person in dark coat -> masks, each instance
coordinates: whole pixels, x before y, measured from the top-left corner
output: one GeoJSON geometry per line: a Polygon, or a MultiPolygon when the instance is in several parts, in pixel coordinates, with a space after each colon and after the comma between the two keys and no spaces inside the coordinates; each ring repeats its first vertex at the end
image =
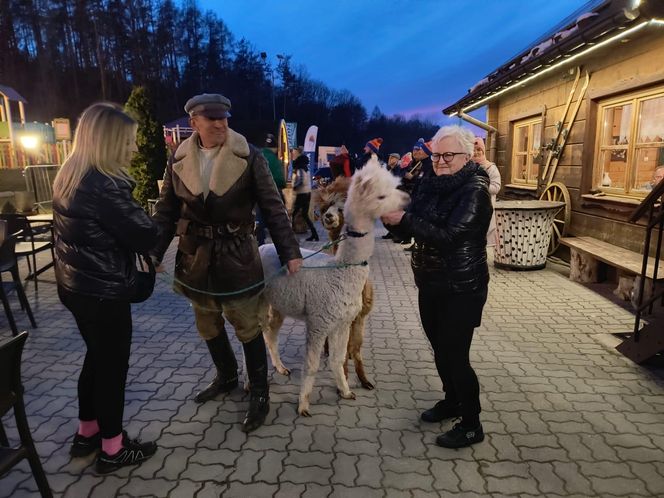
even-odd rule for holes
{"type": "Polygon", "coordinates": [[[461,416],[462,421],[436,439],[438,445],[450,448],[464,447],[483,441],[484,435],[480,419],[479,382],[468,357],[474,330],[480,325],[483,308],[487,298],[489,275],[486,250],[486,235],[492,213],[491,196],[489,192],[489,177],[481,166],[472,161],[474,134],[468,130],[455,125],[440,129],[432,139],[432,170],[426,171],[413,190],[411,203],[406,212],[400,211],[389,213],[382,218],[387,227],[397,235],[416,238],[411,264],[419,294],[418,302],[422,325],[432,347],[436,365],[446,397],[421,414],[422,421],[439,422],[445,419],[461,416]]]}
{"type": "Polygon", "coordinates": [[[315,226],[309,217],[309,213],[311,196],[311,179],[309,171],[309,157],[301,152],[300,147],[294,150],[295,158],[293,162],[293,190],[296,196],[294,202],[292,217],[294,223],[299,212],[311,233],[310,237],[304,239],[307,241],[318,241],[319,237],[315,226]]]}
{"type": "Polygon", "coordinates": [[[158,447],[154,442],[143,443],[130,439],[122,429],[126,382],[132,335],[132,322],[130,302],[137,276],[135,253],[147,253],[157,242],[157,226],[131,196],[135,184],[126,170],[136,149],[136,122],[122,111],[120,106],[109,103],[97,103],[87,108],[81,116],[76,131],[71,155],[65,160],[54,181],[53,209],[55,244],[55,272],[59,298],[73,315],[86,346],[86,354],[78,381],[79,427],[70,449],[71,455],[77,457],[87,456],[102,448],[96,460],[96,472],[104,474],[125,466],[139,463],[153,455],[158,447]]]}
{"type": "Polygon", "coordinates": [[[382,158],[379,151],[381,146],[383,142],[383,138],[377,137],[366,142],[361,155],[355,160],[356,169],[360,169],[371,159],[372,155],[376,155],[379,161],[379,162],[383,163],[382,158]]]}
{"type": "Polygon", "coordinates": [[[196,402],[204,402],[238,387],[237,363],[226,332],[224,316],[232,325],[243,347],[250,387],[250,404],[242,428],[247,433],[262,425],[269,410],[269,396],[266,353],[262,330],[266,307],[261,291],[264,277],[256,239],[254,235],[254,206],[259,208],[282,262],[290,273],[298,271],[302,263],[298,242],[291,228],[290,220],[262,152],[249,144],[244,137],[228,127],[231,105],[230,100],[220,94],[203,94],[191,98],[185,105],[194,134],[180,144],[167,166],[154,217],[161,229],[159,242],[151,253],[155,262],[160,262],[174,235],[180,235],[174,273],[174,289],[192,301],[198,332],[206,342],[216,369],[215,380],[195,397],[196,402]]]}

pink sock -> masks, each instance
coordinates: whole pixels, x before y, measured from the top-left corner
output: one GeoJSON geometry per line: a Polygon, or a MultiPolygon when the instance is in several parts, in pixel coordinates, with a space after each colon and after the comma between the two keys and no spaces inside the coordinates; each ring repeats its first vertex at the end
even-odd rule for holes
{"type": "Polygon", "coordinates": [[[87,421],[79,420],[79,425],[78,434],[84,437],[88,438],[98,433],[100,429],[97,420],[87,421]]]}
{"type": "Polygon", "coordinates": [[[122,448],[122,442],[123,436],[124,435],[120,434],[112,438],[106,439],[108,438],[102,438],[102,450],[108,455],[114,455],[119,452],[122,448]]]}

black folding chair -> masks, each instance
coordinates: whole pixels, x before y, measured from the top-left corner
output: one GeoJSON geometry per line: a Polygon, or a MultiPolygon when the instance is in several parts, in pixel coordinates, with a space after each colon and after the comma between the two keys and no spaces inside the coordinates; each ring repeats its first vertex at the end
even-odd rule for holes
{"type": "Polygon", "coordinates": [[[15,253],[17,257],[25,256],[28,264],[28,273],[26,280],[33,279],[35,283],[35,291],[38,286],[37,276],[52,266],[54,261],[54,249],[51,228],[45,225],[44,230],[34,230],[30,222],[26,216],[22,214],[0,214],[0,219],[7,220],[9,233],[16,235],[16,242],[15,253]],[[36,256],[39,252],[50,250],[51,254],[51,261],[41,268],[37,268],[37,263],[36,256]]]}
{"type": "Polygon", "coordinates": [[[28,460],[32,473],[42,497],[49,497],[53,496],[34,444],[30,431],[26,415],[23,397],[24,389],[21,382],[21,359],[23,348],[29,333],[25,331],[13,338],[0,344],[0,417],[5,415],[13,408],[20,444],[17,448],[10,447],[8,439],[0,418],[0,478],[6,474],[23,459],[28,460]]]}
{"type": "Polygon", "coordinates": [[[15,289],[21,306],[26,312],[32,326],[37,327],[33,314],[23,288],[19,274],[17,258],[15,252],[15,237],[9,233],[7,221],[0,220],[0,296],[8,322],[14,336],[18,335],[18,330],[9,303],[8,292],[15,289]],[[8,282],[3,282],[2,275],[5,271],[11,274],[12,280],[8,282]]]}

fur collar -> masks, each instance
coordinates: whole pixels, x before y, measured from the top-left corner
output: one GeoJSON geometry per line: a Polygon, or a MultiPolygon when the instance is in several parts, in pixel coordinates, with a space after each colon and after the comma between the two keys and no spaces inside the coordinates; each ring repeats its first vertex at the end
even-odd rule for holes
{"type": "MultiPolygon", "coordinates": [[[[246,138],[229,128],[226,141],[218,150],[214,157],[209,187],[210,192],[214,192],[217,196],[221,196],[228,191],[233,184],[237,181],[247,168],[247,159],[250,151],[246,138]]],[[[199,157],[199,142],[198,133],[194,132],[191,137],[182,142],[175,153],[173,171],[180,179],[188,190],[195,196],[202,195],[203,189],[200,172],[199,157]]]]}

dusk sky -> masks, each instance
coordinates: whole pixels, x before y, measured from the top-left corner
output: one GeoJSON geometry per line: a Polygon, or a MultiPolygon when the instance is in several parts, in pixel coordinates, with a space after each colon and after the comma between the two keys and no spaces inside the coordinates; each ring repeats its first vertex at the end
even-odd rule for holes
{"type": "Polygon", "coordinates": [[[277,63],[276,54],[291,55],[293,64],[304,66],[311,78],[322,81],[331,88],[349,90],[361,100],[370,113],[376,104],[385,114],[421,115],[442,122],[441,109],[461,98],[473,85],[584,4],[587,0],[385,0],[222,0],[199,0],[199,7],[216,11],[237,38],[246,37],[257,51],[266,51],[273,65],[277,63]]]}

